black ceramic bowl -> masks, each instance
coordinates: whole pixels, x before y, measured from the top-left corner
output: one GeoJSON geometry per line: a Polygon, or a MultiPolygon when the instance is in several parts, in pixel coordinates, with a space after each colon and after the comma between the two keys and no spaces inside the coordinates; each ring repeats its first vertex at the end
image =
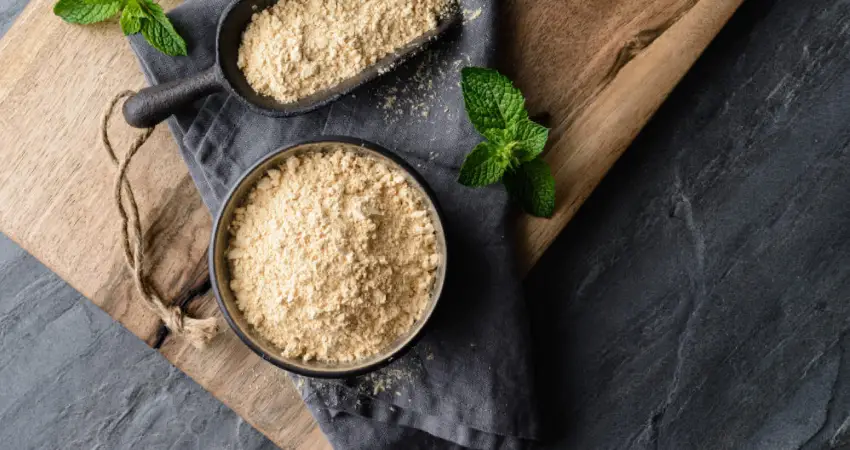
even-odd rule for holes
{"type": "Polygon", "coordinates": [[[256,113],[274,117],[287,117],[312,111],[333,101],[363,84],[391,70],[421,50],[447,30],[461,22],[461,16],[458,8],[451,8],[434,29],[419,37],[376,62],[357,75],[329,89],[324,90],[290,103],[282,103],[271,97],[262,95],[253,90],[237,64],[242,35],[254,13],[273,6],[278,0],[234,0],[223,12],[218,25],[216,39],[216,61],[213,66],[195,75],[142,89],[125,102],[123,112],[126,122],[132,126],[142,128],[155,126],[186,105],[197,99],[218,91],[227,91],[256,113]]]}
{"type": "Polygon", "coordinates": [[[380,146],[363,140],[347,137],[326,137],[319,140],[307,141],[277,150],[252,166],[239,180],[227,196],[214,222],[209,253],[209,267],[212,287],[221,310],[228,323],[245,344],[264,359],[283,369],[306,376],[326,378],[341,378],[366,373],[382,367],[400,356],[413,345],[422,334],[437,305],[445,283],[448,254],[442,215],[435,196],[423,178],[398,156],[380,146]],[[345,144],[351,151],[378,159],[390,166],[402,169],[411,185],[419,189],[426,201],[436,230],[437,241],[443,260],[438,270],[431,298],[422,315],[407,333],[393,342],[377,355],[349,363],[332,364],[319,362],[308,362],[281,357],[281,350],[260,335],[246,320],[236,304],[234,295],[230,288],[230,275],[225,253],[228,247],[229,227],[235,209],[241,205],[249,192],[269,169],[277,167],[287,158],[294,155],[324,150],[328,144],[345,144]]]}

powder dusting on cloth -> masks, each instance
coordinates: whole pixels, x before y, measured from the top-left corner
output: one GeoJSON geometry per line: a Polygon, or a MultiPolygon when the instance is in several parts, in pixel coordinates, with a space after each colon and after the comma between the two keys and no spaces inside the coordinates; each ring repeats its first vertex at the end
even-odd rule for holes
{"type": "Polygon", "coordinates": [[[231,272],[231,285],[238,307],[257,331],[281,349],[283,357],[328,362],[347,362],[375,355],[411,329],[429,303],[441,258],[429,206],[420,190],[412,184],[401,170],[375,158],[329,145],[327,151],[315,151],[287,158],[279,168],[269,170],[248,195],[246,203],[235,211],[227,255],[231,272]]]}
{"type": "Polygon", "coordinates": [[[243,71],[249,84],[258,93],[272,97],[283,103],[288,103],[332,87],[347,79],[351,78],[390,53],[437,27],[439,18],[448,11],[453,0],[281,0],[272,7],[254,14],[243,35],[238,54],[238,67],[243,71]]]}

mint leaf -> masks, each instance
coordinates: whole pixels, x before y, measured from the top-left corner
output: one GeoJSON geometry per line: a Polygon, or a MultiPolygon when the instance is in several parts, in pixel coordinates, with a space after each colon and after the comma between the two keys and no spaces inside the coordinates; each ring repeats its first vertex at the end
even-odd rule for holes
{"type": "Polygon", "coordinates": [[[140,19],[144,19],[148,17],[148,12],[143,9],[142,3],[144,3],[144,0],[126,0],[126,3],[122,12],[122,15],[126,15],[133,18],[140,19]]]}
{"type": "Polygon", "coordinates": [[[542,153],[548,138],[549,129],[527,119],[516,124],[513,131],[517,144],[514,148],[513,155],[521,162],[527,162],[532,160],[542,153]]]}
{"type": "Polygon", "coordinates": [[[514,133],[507,129],[492,128],[485,131],[481,134],[489,141],[502,146],[508,144],[512,139],[514,133]]]}
{"type": "Polygon", "coordinates": [[[504,174],[504,184],[511,195],[520,205],[525,212],[535,216],[548,218],[553,215],[555,208],[555,183],[548,164],[539,157],[523,164],[513,171],[504,174]]]}
{"type": "Polygon", "coordinates": [[[83,0],[59,0],[54,6],[53,10],[54,14],[60,17],[65,21],[70,23],[85,24],[89,24],[104,21],[114,16],[121,9],[122,3],[120,0],[115,0],[111,2],[97,3],[98,4],[88,3],[83,0]]]}
{"type": "Polygon", "coordinates": [[[122,12],[120,19],[120,24],[122,31],[125,35],[129,35],[137,33],[141,30],[141,20],[145,15],[138,3],[134,0],[128,0],[128,1],[122,12]]]}
{"type": "Polygon", "coordinates": [[[520,91],[514,87],[510,80],[495,70],[475,67],[467,67],[462,70],[461,83],[466,111],[470,120],[477,131],[483,135],[490,129],[506,129],[511,124],[527,118],[527,113],[524,106],[524,99],[520,91]]]}
{"type": "Polygon", "coordinates": [[[137,33],[141,30],[141,20],[138,18],[127,14],[125,9],[120,18],[120,24],[123,34],[127,36],[137,33]]]}
{"type": "Polygon", "coordinates": [[[157,4],[150,0],[137,0],[146,17],[141,19],[140,30],[145,39],[155,48],[168,55],[173,56],[182,56],[187,54],[187,49],[186,44],[182,37],[176,31],[161,7],[157,4]]]}
{"type": "Polygon", "coordinates": [[[505,157],[503,152],[504,148],[489,142],[484,142],[477,145],[475,149],[467,156],[461,168],[458,180],[461,184],[471,187],[477,187],[484,186],[498,182],[501,179],[509,165],[509,159],[505,157]]]}
{"type": "Polygon", "coordinates": [[[124,4],[124,0],[83,0],[83,4],[84,3],[92,5],[103,5],[115,3],[117,2],[122,5],[124,4]]]}

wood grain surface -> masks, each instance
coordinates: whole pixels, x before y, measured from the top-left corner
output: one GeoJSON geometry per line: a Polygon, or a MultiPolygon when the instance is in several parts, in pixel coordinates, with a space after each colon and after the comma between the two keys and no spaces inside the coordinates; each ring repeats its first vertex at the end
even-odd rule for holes
{"type": "MultiPolygon", "coordinates": [[[[113,169],[96,140],[99,117],[106,101],[118,91],[144,85],[133,55],[115,22],[84,27],[65,24],[51,13],[52,0],[32,0],[0,45],[0,229],[148,344],[158,344],[163,355],[283,448],[327,448],[327,443],[282,372],[253,355],[229,330],[202,352],[171,336],[160,342],[161,323],[141,305],[121,258],[118,217],[111,204],[113,169]]],[[[554,132],[546,156],[557,176],[558,210],[553,220],[521,219],[520,234],[522,264],[527,268],[532,266],[743,0],[514,0],[503,2],[504,65],[526,95],[533,115],[546,115],[554,132]]],[[[210,217],[194,187],[166,126],[159,127],[131,166],[130,178],[136,189],[148,243],[152,282],[169,298],[188,299],[204,289],[210,217]]],[[[209,292],[190,302],[190,309],[203,314],[218,314],[209,292]]],[[[128,143],[133,131],[116,124],[112,132],[115,142],[128,143]]]]}

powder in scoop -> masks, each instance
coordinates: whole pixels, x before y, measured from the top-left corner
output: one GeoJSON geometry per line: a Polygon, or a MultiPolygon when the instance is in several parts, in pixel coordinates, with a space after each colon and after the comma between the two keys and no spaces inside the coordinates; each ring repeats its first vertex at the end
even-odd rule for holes
{"type": "Polygon", "coordinates": [[[451,0],[281,0],[270,8],[254,14],[243,35],[238,54],[238,64],[252,88],[261,94],[273,97],[282,103],[288,103],[332,87],[354,76],[390,53],[437,27],[439,18],[448,10],[451,0]]]}
{"type": "Polygon", "coordinates": [[[438,267],[442,263],[432,219],[423,193],[410,182],[401,170],[378,159],[347,150],[340,144],[334,144],[323,150],[290,157],[277,169],[269,170],[249,194],[244,205],[235,210],[227,255],[231,272],[231,287],[239,308],[258,332],[281,349],[283,357],[330,362],[347,362],[375,355],[408,331],[421,316],[431,297],[438,267]]]}

